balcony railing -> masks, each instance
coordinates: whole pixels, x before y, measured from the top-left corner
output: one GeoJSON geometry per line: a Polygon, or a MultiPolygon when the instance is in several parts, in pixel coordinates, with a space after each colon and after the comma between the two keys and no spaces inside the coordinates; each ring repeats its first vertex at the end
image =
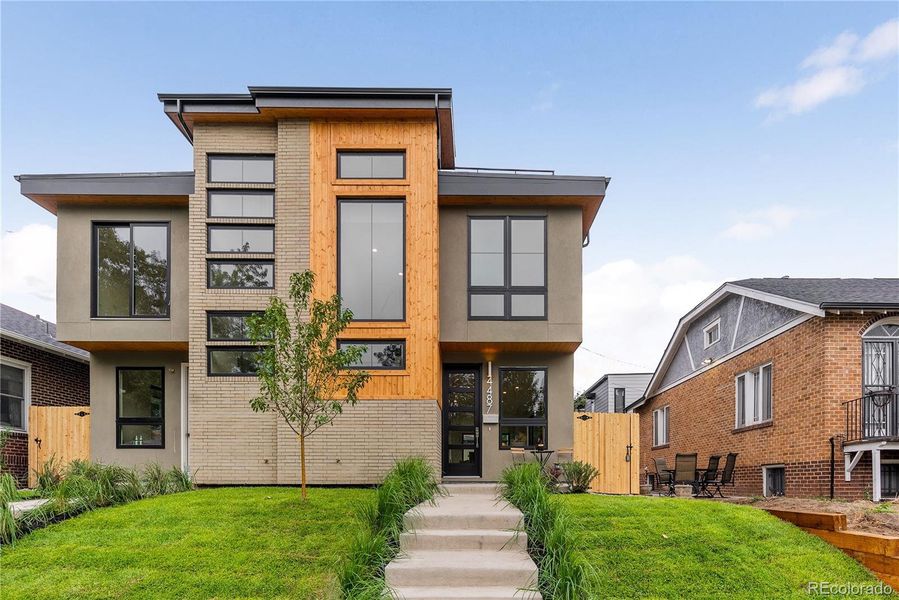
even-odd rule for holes
{"type": "Polygon", "coordinates": [[[856,399],[844,402],[846,431],[845,436],[845,441],[850,442],[884,440],[899,440],[899,393],[892,391],[883,392],[873,392],[856,399]]]}

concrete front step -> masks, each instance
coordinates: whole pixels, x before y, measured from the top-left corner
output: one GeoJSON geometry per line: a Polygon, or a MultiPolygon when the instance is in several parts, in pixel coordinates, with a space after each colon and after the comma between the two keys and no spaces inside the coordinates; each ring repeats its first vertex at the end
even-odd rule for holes
{"type": "Polygon", "coordinates": [[[440,497],[435,505],[421,505],[404,515],[404,524],[407,531],[426,529],[474,529],[515,530],[523,516],[517,509],[502,501],[491,500],[481,495],[440,497]]]}
{"type": "Polygon", "coordinates": [[[452,496],[463,495],[487,495],[499,497],[499,490],[496,484],[492,483],[445,483],[440,486],[442,491],[452,496]]]}
{"type": "Polygon", "coordinates": [[[400,546],[403,551],[422,550],[513,550],[527,551],[527,536],[525,532],[516,532],[493,530],[467,529],[419,529],[413,532],[403,532],[400,537],[400,546]]]}
{"type": "Polygon", "coordinates": [[[542,600],[542,596],[538,591],[505,586],[483,586],[481,587],[402,587],[393,589],[394,597],[403,600],[542,600]]]}
{"type": "Polygon", "coordinates": [[[454,587],[462,584],[466,586],[501,586],[517,588],[535,587],[537,582],[537,567],[526,553],[516,552],[500,552],[489,550],[472,550],[458,551],[448,550],[430,551],[418,550],[404,557],[397,558],[386,567],[385,574],[386,583],[392,588],[403,587],[454,587]]]}

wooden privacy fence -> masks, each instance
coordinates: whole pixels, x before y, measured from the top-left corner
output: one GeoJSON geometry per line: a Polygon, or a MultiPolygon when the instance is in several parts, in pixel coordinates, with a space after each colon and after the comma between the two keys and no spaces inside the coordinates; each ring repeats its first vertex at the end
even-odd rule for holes
{"type": "Polygon", "coordinates": [[[591,485],[591,491],[612,494],[639,494],[639,414],[596,413],[575,413],[574,418],[574,459],[591,464],[600,472],[591,485]]]}
{"type": "Polygon", "coordinates": [[[90,459],[90,406],[30,406],[29,411],[29,449],[28,453],[29,471],[29,487],[36,485],[35,471],[53,456],[60,466],[63,466],[76,459],[90,459]]]}

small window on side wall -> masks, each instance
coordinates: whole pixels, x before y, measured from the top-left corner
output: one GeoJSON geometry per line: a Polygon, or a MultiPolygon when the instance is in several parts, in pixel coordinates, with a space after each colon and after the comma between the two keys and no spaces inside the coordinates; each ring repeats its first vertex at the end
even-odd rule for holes
{"type": "Polygon", "coordinates": [[[121,367],[116,370],[117,397],[116,418],[116,448],[164,448],[164,418],[165,394],[164,369],[160,367],[121,367]]]}
{"type": "Polygon", "coordinates": [[[739,375],[735,378],[736,396],[736,427],[738,428],[766,422],[771,420],[773,415],[772,388],[772,364],[769,363],[739,375]]]}
{"type": "Polygon", "coordinates": [[[669,405],[664,407],[654,410],[652,414],[652,424],[653,432],[652,445],[655,447],[669,444],[669,405]]]}
{"type": "Polygon", "coordinates": [[[405,151],[338,151],[337,156],[337,178],[342,179],[405,179],[405,151]]]}
{"type": "Polygon", "coordinates": [[[713,321],[704,327],[703,330],[704,348],[707,348],[719,341],[721,336],[720,323],[720,318],[713,321]]]}
{"type": "Polygon", "coordinates": [[[268,155],[208,155],[208,181],[212,183],[274,183],[274,156],[268,155]]]}

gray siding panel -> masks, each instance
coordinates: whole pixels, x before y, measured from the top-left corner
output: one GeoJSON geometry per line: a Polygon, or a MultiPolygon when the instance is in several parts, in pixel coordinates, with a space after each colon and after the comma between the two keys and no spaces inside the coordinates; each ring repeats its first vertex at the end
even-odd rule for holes
{"type": "Polygon", "coordinates": [[[804,314],[796,310],[768,303],[747,297],[744,303],[742,316],[739,328],[737,332],[734,349],[739,348],[799,317],[804,314]]]}
{"type": "Polygon", "coordinates": [[[664,387],[688,375],[693,371],[685,342],[682,341],[666,373],[661,382],[661,387],[664,387]]]}
{"type": "Polygon", "coordinates": [[[614,388],[625,388],[625,407],[637,401],[644,393],[652,375],[651,373],[634,373],[628,374],[609,375],[608,383],[608,408],[609,412],[614,411],[614,388]]]}

